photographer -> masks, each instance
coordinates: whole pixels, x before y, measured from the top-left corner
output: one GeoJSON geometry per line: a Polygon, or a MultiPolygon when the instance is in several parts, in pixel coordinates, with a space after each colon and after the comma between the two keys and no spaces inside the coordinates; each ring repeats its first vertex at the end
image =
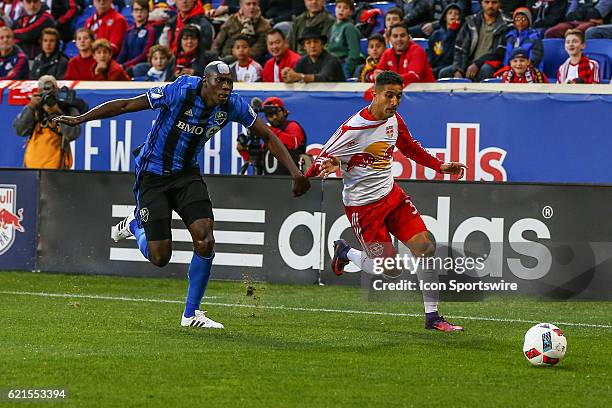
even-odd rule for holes
{"type": "Polygon", "coordinates": [[[48,75],[43,75],[38,82],[38,91],[32,95],[31,99],[12,123],[17,135],[28,137],[24,158],[24,167],[31,168],[64,169],[71,168],[73,160],[69,144],[80,135],[80,126],[69,126],[61,124],[57,127],[52,127],[50,119],[64,114],[77,115],[87,109],[85,102],[75,98],[75,92],[65,88],[59,89],[55,77],[48,75]]]}
{"type": "MultiPolygon", "coordinates": [[[[269,97],[263,103],[257,98],[253,98],[252,104],[253,108],[256,112],[263,112],[267,119],[271,130],[280,140],[285,145],[294,161],[299,167],[303,165],[306,158],[305,152],[307,144],[307,138],[303,129],[299,123],[288,119],[289,113],[286,108],[283,101],[277,97],[269,97]]],[[[244,174],[249,165],[253,166],[255,174],[290,175],[289,171],[265,150],[265,146],[260,145],[260,141],[248,135],[239,135],[237,149],[240,153],[247,163],[243,167],[240,174],[244,174]]]]}

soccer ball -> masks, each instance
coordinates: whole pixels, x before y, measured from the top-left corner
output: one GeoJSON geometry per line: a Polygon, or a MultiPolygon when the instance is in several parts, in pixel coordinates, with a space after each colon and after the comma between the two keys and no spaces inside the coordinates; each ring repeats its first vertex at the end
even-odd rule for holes
{"type": "Polygon", "coordinates": [[[533,365],[538,366],[549,366],[557,364],[564,357],[567,347],[567,341],[562,331],[555,325],[548,323],[541,323],[532,327],[526,332],[524,340],[523,352],[528,361],[533,365]]]}

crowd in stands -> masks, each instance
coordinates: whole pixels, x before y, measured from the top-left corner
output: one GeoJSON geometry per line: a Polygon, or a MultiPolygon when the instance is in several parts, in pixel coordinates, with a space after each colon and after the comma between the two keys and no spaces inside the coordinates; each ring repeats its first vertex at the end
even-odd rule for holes
{"type": "Polygon", "coordinates": [[[111,80],[170,81],[182,74],[199,75],[210,61],[223,60],[229,64],[237,82],[277,82],[294,83],[359,81],[372,83],[380,71],[391,70],[401,74],[406,86],[416,82],[455,81],[495,81],[518,83],[600,83],[604,67],[608,75],[612,68],[612,51],[590,58],[589,45],[595,39],[612,43],[612,0],[400,0],[385,2],[338,0],[328,5],[323,0],[0,0],[0,79],[37,79],[44,75],[70,80],[111,80]],[[543,71],[546,54],[545,42],[557,38],[563,39],[567,60],[557,62],[555,78],[547,78],[543,71]]]}

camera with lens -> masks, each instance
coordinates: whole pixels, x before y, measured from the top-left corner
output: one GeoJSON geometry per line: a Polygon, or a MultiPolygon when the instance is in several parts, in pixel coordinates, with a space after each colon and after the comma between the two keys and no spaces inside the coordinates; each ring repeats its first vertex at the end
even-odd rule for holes
{"type": "Polygon", "coordinates": [[[56,92],[52,89],[50,90],[46,90],[40,94],[41,99],[39,107],[41,116],[45,116],[44,106],[51,108],[58,105],[62,111],[66,112],[71,108],[76,108],[81,115],[88,110],[88,104],[83,99],[76,97],[76,91],[64,86],[56,92]]]}

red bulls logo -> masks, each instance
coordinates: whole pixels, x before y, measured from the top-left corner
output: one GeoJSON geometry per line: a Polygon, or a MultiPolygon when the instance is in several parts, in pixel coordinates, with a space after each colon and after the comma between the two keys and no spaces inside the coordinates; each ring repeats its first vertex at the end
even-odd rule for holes
{"type": "Polygon", "coordinates": [[[13,185],[0,185],[0,255],[8,251],[12,245],[15,239],[15,235],[16,231],[23,233],[25,230],[21,223],[23,219],[23,208],[16,210],[16,196],[17,186],[13,185]]]}

